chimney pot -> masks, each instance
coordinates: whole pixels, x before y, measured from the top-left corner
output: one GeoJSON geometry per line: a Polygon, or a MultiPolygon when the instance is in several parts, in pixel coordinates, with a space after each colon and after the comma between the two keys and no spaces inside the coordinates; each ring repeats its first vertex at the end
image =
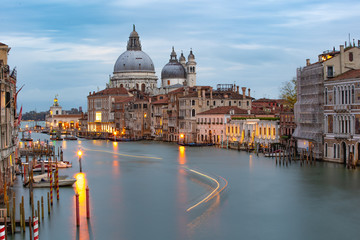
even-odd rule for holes
{"type": "Polygon", "coordinates": [[[242,91],[243,99],[245,99],[245,95],[246,87],[242,87],[242,91]]]}
{"type": "Polygon", "coordinates": [[[306,59],[306,66],[309,66],[310,64],[310,59],[306,59]]]}
{"type": "Polygon", "coordinates": [[[249,87],[248,89],[248,97],[250,97],[250,91],[251,91],[249,87]]]}
{"type": "Polygon", "coordinates": [[[239,95],[239,86],[237,86],[237,92],[239,95]]]}

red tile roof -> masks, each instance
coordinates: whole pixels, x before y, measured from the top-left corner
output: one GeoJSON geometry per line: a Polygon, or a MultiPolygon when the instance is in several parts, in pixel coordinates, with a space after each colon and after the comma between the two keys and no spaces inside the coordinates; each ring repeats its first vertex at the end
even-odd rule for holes
{"type": "Polygon", "coordinates": [[[164,99],[160,99],[156,101],[155,101],[151,103],[156,105],[159,104],[167,104],[168,102],[168,98],[166,97],[162,98],[164,99]]]}
{"type": "Polygon", "coordinates": [[[125,88],[121,87],[122,88],[107,88],[101,91],[97,92],[95,92],[95,93],[90,96],[92,96],[97,95],[95,96],[104,95],[127,95],[129,94],[127,90],[125,88]]]}
{"type": "Polygon", "coordinates": [[[327,81],[333,81],[338,80],[349,79],[360,78],[360,69],[355,69],[357,70],[350,70],[340,75],[339,75],[336,77],[330,79],[327,81]]]}
{"type": "Polygon", "coordinates": [[[209,110],[204,112],[199,113],[198,115],[216,114],[229,114],[230,112],[230,110],[234,110],[234,114],[247,114],[248,112],[247,110],[241,109],[237,107],[233,106],[222,106],[224,107],[219,107],[212,109],[209,110]]]}

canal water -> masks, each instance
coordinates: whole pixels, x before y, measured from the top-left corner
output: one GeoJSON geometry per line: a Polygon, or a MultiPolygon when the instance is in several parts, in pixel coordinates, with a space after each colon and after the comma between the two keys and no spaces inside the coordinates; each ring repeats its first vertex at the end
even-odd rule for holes
{"type": "MultiPolygon", "coordinates": [[[[251,153],[241,152],[211,147],[184,147],[171,143],[145,141],[133,142],[115,142],[100,140],[81,140],[74,141],[59,141],[54,143],[57,148],[61,146],[64,152],[64,159],[72,162],[74,167],[67,169],[60,169],[59,174],[78,178],[73,187],[60,188],[60,200],[56,201],[56,192],[50,216],[46,212],[44,220],[39,224],[39,239],[124,239],[128,240],[161,239],[282,239],[359,239],[360,209],[359,211],[360,185],[359,171],[346,169],[340,164],[318,163],[314,166],[293,163],[287,167],[276,165],[275,160],[251,153]],[[80,194],[80,227],[76,227],[75,210],[75,191],[80,194]],[[87,185],[90,190],[90,219],[86,219],[85,200],[85,189],[87,185]],[[83,173],[79,173],[79,165],[77,153],[80,148],[83,152],[82,161],[83,173]]],[[[25,203],[28,203],[28,189],[22,187],[20,175],[13,188],[19,201],[21,195],[25,196],[25,203]]],[[[45,200],[48,189],[34,189],[35,201],[40,200],[42,195],[45,200]]],[[[28,229],[25,234],[18,233],[8,239],[29,239],[28,229]]],[[[48,135],[33,133],[32,138],[37,139],[49,139],[48,135]]]]}

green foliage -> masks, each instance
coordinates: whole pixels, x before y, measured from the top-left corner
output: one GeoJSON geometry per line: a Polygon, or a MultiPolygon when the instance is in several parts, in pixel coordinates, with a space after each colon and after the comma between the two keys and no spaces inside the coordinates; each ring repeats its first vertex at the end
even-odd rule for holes
{"type": "Polygon", "coordinates": [[[295,77],[290,81],[284,82],[280,88],[280,98],[287,101],[289,109],[293,109],[295,104],[297,100],[297,92],[296,83],[296,79],[295,77]]]}

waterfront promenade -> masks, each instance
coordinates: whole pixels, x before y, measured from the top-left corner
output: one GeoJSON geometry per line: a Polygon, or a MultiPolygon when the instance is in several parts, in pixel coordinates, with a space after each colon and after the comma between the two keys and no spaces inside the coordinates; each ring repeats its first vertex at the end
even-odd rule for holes
{"type": "MultiPolygon", "coordinates": [[[[189,148],[170,143],[144,141],[136,142],[116,142],[97,140],[58,141],[55,146],[62,146],[65,160],[72,160],[73,168],[60,170],[60,174],[78,177],[78,182],[72,188],[60,188],[60,202],[54,201],[51,216],[40,223],[40,239],[272,239],[352,239],[357,238],[356,228],[360,211],[356,207],[356,200],[360,198],[358,176],[360,171],[346,169],[343,165],[324,163],[300,166],[299,162],[294,162],[287,167],[276,165],[274,159],[247,153],[211,147],[189,148]],[[87,185],[90,189],[91,219],[86,221],[84,190],[87,185]],[[80,228],[75,227],[75,191],[80,192],[80,228]],[[79,170],[78,159],[76,153],[79,148],[84,152],[82,159],[83,174],[78,174],[79,170]],[[221,194],[210,195],[218,186],[211,178],[221,181],[220,190],[226,185],[221,194]],[[191,169],[208,176],[208,178],[197,174],[189,174],[187,169],[191,169]],[[189,210],[193,206],[203,200],[201,204],[189,210]]],[[[17,196],[24,195],[27,204],[28,189],[17,183],[13,186],[17,196]]],[[[46,195],[47,189],[34,189],[34,197],[37,202],[39,196],[46,195]]],[[[43,134],[34,134],[34,139],[41,139],[50,137],[43,134]]],[[[27,235],[16,234],[15,239],[29,239],[27,235]]]]}

